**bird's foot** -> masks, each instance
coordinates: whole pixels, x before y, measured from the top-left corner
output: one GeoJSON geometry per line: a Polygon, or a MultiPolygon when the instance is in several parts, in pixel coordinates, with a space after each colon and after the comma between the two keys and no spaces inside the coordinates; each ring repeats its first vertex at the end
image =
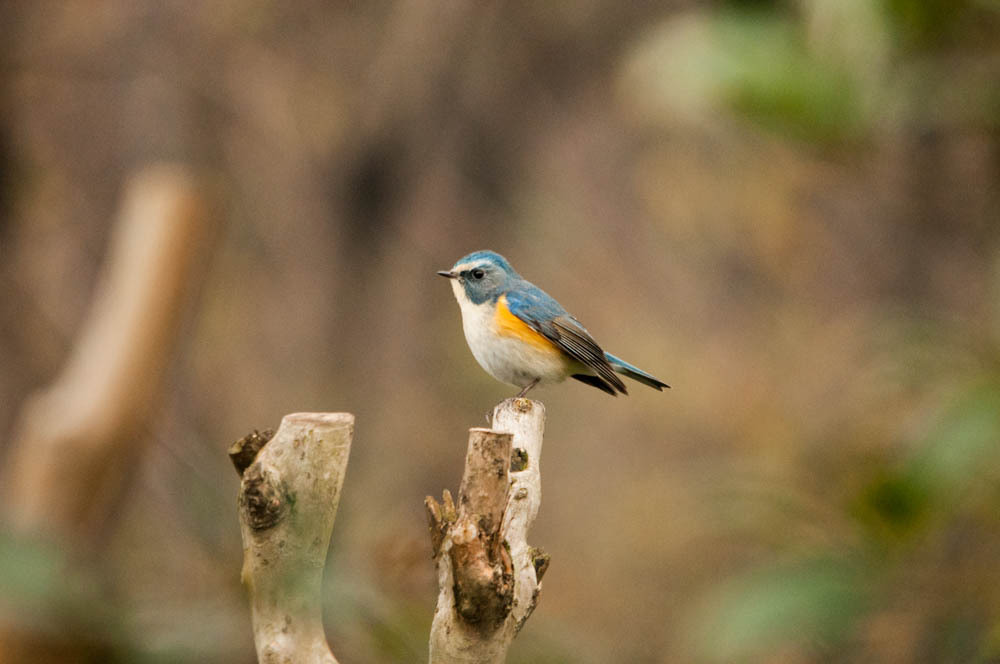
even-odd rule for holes
{"type": "Polygon", "coordinates": [[[524,398],[528,392],[540,382],[540,378],[535,378],[522,389],[515,397],[516,399],[520,398],[524,398]]]}

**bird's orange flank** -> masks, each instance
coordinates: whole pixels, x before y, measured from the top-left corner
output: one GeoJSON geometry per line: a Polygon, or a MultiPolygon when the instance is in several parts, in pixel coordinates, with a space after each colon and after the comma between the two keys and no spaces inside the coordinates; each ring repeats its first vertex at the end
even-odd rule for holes
{"type": "Polygon", "coordinates": [[[513,337],[542,349],[553,351],[558,351],[554,344],[511,312],[507,304],[506,295],[502,295],[498,300],[494,316],[494,323],[496,331],[499,335],[513,337]]]}

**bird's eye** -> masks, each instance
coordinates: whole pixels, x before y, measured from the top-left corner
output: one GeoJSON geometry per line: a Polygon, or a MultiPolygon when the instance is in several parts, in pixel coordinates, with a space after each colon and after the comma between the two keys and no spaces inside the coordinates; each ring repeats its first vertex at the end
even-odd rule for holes
{"type": "Polygon", "coordinates": [[[482,269],[473,269],[470,274],[473,278],[477,280],[481,279],[486,275],[482,269]]]}

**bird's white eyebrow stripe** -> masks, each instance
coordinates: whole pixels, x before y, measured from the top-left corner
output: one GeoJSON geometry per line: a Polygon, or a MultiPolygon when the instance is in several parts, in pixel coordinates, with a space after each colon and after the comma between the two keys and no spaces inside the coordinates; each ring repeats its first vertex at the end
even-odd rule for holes
{"type": "Polygon", "coordinates": [[[464,263],[456,266],[451,270],[456,273],[471,269],[474,267],[485,265],[482,263],[464,263]]]}

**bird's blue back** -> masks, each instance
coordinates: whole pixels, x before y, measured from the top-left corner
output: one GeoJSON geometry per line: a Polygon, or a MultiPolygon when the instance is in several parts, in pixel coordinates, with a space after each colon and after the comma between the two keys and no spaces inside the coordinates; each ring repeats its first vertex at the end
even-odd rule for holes
{"type": "Polygon", "coordinates": [[[506,294],[506,300],[509,308],[513,314],[524,320],[529,320],[544,323],[558,319],[570,321],[581,330],[585,329],[557,301],[535,285],[525,280],[519,278],[517,282],[512,284],[506,294]]]}

